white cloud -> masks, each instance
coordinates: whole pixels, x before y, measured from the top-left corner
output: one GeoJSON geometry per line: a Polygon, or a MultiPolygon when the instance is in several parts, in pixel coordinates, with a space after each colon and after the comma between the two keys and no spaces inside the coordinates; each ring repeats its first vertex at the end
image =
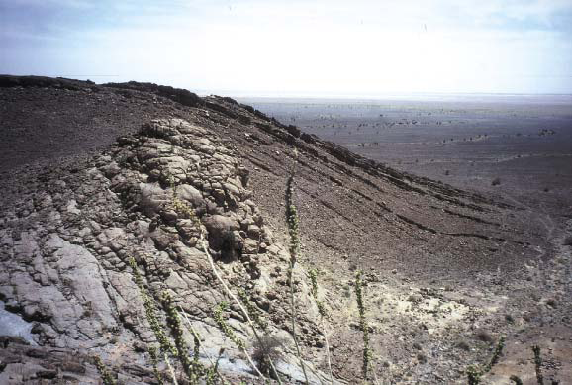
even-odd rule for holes
{"type": "MultiPolygon", "coordinates": [[[[47,42],[51,52],[58,52],[62,69],[82,68],[73,72],[116,73],[124,80],[134,78],[215,91],[223,89],[236,91],[288,93],[363,93],[431,91],[492,92],[572,92],[572,85],[569,76],[572,60],[569,32],[551,29],[554,15],[572,11],[570,1],[513,1],[487,0],[458,2],[453,0],[415,1],[296,1],[284,2],[255,0],[210,2],[203,0],[194,2],[174,1],[168,6],[163,3],[130,1],[121,3],[109,3],[105,23],[80,12],[77,17],[90,19],[89,28],[71,23],[51,27],[50,31],[63,40],[47,42]]],[[[49,0],[72,8],[86,1],[49,0]]],[[[26,54],[20,48],[16,59],[25,67],[26,54]]],[[[10,31],[2,28],[1,34],[9,37],[10,31]]],[[[34,32],[20,31],[30,37],[34,32]]]]}
{"type": "Polygon", "coordinates": [[[61,8],[84,9],[95,8],[97,3],[97,2],[86,0],[0,0],[0,6],[11,8],[33,7],[36,8],[45,8],[56,7],[61,8]]]}

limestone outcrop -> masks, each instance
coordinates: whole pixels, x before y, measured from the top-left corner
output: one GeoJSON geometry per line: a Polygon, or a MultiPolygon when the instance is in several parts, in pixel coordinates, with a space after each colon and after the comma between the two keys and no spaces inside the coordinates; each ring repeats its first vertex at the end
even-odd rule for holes
{"type": "MultiPolygon", "coordinates": [[[[283,246],[273,238],[248,189],[248,172],[241,164],[234,149],[223,144],[216,135],[180,119],[153,120],[143,126],[139,134],[119,139],[118,145],[95,159],[81,171],[55,178],[51,170],[44,175],[47,184],[31,194],[23,193],[13,208],[5,207],[0,225],[3,270],[0,274],[0,297],[8,310],[21,314],[23,321],[30,324],[32,339],[27,343],[79,350],[85,355],[96,355],[118,368],[135,364],[149,368],[146,347],[157,343],[147,320],[140,292],[129,259],[135,259],[150,293],[158,301],[163,292],[169,293],[175,304],[188,318],[201,337],[204,354],[216,359],[220,347],[225,347],[223,368],[232,376],[250,376],[251,370],[213,320],[214,309],[223,301],[231,302],[229,325],[249,344],[254,340],[243,316],[229,299],[214,275],[203,247],[207,245],[225,280],[234,292],[242,291],[272,327],[268,333],[290,342],[286,279],[288,255],[283,246]],[[176,198],[192,209],[195,220],[184,217],[172,207],[176,198]],[[207,241],[200,243],[201,232],[207,241]]],[[[315,322],[318,318],[308,298],[307,287],[298,279],[299,300],[304,309],[301,325],[308,331],[304,338],[321,340],[315,322]]],[[[295,378],[301,374],[291,360],[286,342],[284,360],[278,367],[295,378]]],[[[81,376],[68,373],[67,377],[85,381],[81,376]]],[[[191,332],[186,337],[192,347],[191,332]]],[[[30,379],[39,374],[29,373],[30,379]]]]}

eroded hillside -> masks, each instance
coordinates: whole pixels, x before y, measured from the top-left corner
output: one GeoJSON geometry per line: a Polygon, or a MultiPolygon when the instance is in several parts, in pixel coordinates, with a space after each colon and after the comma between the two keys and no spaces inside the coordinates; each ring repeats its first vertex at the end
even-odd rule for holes
{"type": "MultiPolygon", "coordinates": [[[[312,381],[328,377],[323,334],[329,334],[335,378],[351,383],[361,375],[361,345],[353,287],[355,269],[364,270],[375,371],[387,381],[431,383],[463,381],[466,365],[486,361],[499,335],[507,335],[507,355],[499,364],[506,379],[514,372],[526,379],[534,373],[530,359],[520,366],[511,361],[520,353],[519,344],[535,341],[551,343],[548,359],[558,363],[570,353],[561,330],[569,328],[570,270],[568,245],[556,247],[545,240],[546,228],[534,212],[518,210],[505,203],[391,169],[282,124],[228,98],[213,97],[201,98],[187,91],[140,83],[100,85],[66,80],[3,77],[0,83],[2,148],[2,196],[0,293],[6,310],[21,316],[29,347],[20,355],[5,349],[3,379],[15,382],[46,376],[83,382],[99,380],[90,356],[97,355],[126,382],[148,382],[154,379],[146,347],[155,343],[129,260],[134,257],[143,275],[146,287],[159,304],[162,292],[168,292],[202,338],[201,360],[207,363],[225,346],[220,369],[229,378],[257,381],[239,349],[219,329],[213,315],[219,302],[230,301],[215,277],[195,223],[172,208],[174,196],[194,208],[217,266],[235,294],[242,290],[269,323],[268,334],[281,338],[284,354],[277,367],[285,378],[303,380],[290,334],[287,279],[288,261],[284,195],[286,180],[296,162],[295,199],[301,220],[302,254],[295,277],[301,340],[306,363],[317,368],[312,381]],[[317,268],[320,296],[330,315],[321,327],[318,310],[310,296],[308,270],[317,268]],[[47,366],[26,350],[53,357],[47,366]],[[74,367],[61,366],[73,354],[74,367]]],[[[237,307],[230,307],[228,322],[251,350],[254,339],[237,307]]],[[[545,368],[560,380],[570,369],[563,364],[545,368]]],[[[185,338],[193,345],[192,334],[187,330],[185,338]]],[[[554,239],[566,234],[555,230],[554,239]]]]}

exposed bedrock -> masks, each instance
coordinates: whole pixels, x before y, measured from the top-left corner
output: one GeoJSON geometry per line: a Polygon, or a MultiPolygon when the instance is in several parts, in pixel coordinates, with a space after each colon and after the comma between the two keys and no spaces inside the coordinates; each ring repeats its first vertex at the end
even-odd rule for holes
{"type": "MultiPolygon", "coordinates": [[[[138,135],[122,138],[117,146],[105,154],[95,158],[88,168],[75,174],[45,175],[47,183],[42,189],[29,194],[23,193],[20,200],[5,212],[0,223],[0,238],[3,270],[0,274],[0,295],[7,308],[33,324],[33,343],[61,348],[81,349],[113,361],[144,365],[149,357],[141,350],[156,341],[146,319],[139,288],[134,281],[129,259],[133,257],[138,264],[150,293],[158,299],[164,290],[171,294],[176,305],[183,310],[203,339],[203,347],[215,356],[220,346],[226,346],[225,358],[239,358],[238,350],[227,342],[213,320],[213,312],[218,303],[229,300],[215,277],[199,240],[200,232],[195,223],[172,208],[175,197],[188,205],[199,219],[212,253],[232,291],[244,290],[261,313],[272,321],[271,333],[288,340],[286,271],[288,258],[284,248],[273,237],[246,186],[247,172],[236,156],[235,150],[221,144],[216,135],[180,119],[153,120],[144,126],[138,135]]],[[[312,346],[321,339],[315,324],[318,314],[305,310],[300,319],[304,332],[302,338],[312,346]]],[[[251,334],[237,308],[231,306],[229,324],[247,343],[251,343],[251,334]]],[[[301,306],[315,310],[308,299],[306,286],[298,278],[297,283],[301,306]]],[[[245,376],[248,370],[237,366],[236,372],[245,376]]],[[[286,364],[292,358],[285,354],[286,364]]]]}

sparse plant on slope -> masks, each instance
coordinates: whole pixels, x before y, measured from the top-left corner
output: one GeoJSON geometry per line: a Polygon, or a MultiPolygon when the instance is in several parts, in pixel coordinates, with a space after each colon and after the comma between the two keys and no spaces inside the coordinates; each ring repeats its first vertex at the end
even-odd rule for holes
{"type": "MultiPolygon", "coordinates": [[[[191,325],[183,311],[179,307],[180,313],[173,304],[170,295],[166,292],[162,292],[161,301],[166,314],[166,320],[175,342],[175,346],[173,346],[164,331],[164,327],[159,324],[155,311],[155,304],[152,298],[148,295],[143,283],[136,261],[132,257],[129,262],[133,269],[133,273],[144,303],[146,317],[158,341],[167,367],[170,373],[172,382],[177,385],[177,381],[174,369],[169,360],[169,355],[177,357],[183,367],[186,376],[189,383],[194,384],[199,383],[199,380],[204,377],[208,385],[216,383],[214,380],[217,375],[223,384],[227,383],[222,375],[218,371],[218,360],[215,364],[211,361],[212,366],[207,368],[199,362],[200,339],[197,333],[193,330],[191,325]],[[188,346],[184,338],[184,331],[182,327],[180,317],[181,315],[188,323],[194,341],[192,361],[190,358],[188,346]]],[[[148,350],[155,377],[159,384],[164,384],[163,379],[157,368],[157,352],[155,346],[148,346],[148,350]]]]}
{"type": "Polygon", "coordinates": [[[102,381],[104,385],[116,385],[117,383],[113,376],[107,369],[99,356],[95,356],[94,358],[95,364],[100,374],[102,381]]]}
{"type": "Polygon", "coordinates": [[[241,301],[244,305],[250,317],[259,328],[264,332],[266,332],[268,327],[268,323],[262,316],[261,312],[250,300],[245,290],[240,289],[238,292],[238,295],[241,301]]]}
{"type": "Polygon", "coordinates": [[[322,328],[326,346],[326,354],[330,376],[330,381],[333,385],[334,381],[331,360],[329,340],[325,326],[325,319],[327,316],[327,312],[325,306],[323,302],[319,300],[318,295],[318,286],[317,277],[318,275],[316,269],[312,269],[308,272],[311,282],[311,293],[318,308],[320,315],[320,321],[322,328]]]}
{"type": "Polygon", "coordinates": [[[205,373],[205,369],[198,361],[198,346],[195,346],[194,353],[194,358],[192,361],[189,356],[189,349],[184,338],[184,332],[181,326],[180,317],[177,310],[172,303],[172,299],[169,293],[163,291],[161,298],[162,304],[167,316],[167,324],[171,330],[171,333],[174,339],[178,358],[182,365],[186,375],[191,384],[197,383],[199,378],[205,373]]]}
{"type": "MultiPolygon", "coordinates": [[[[214,319],[218,326],[229,339],[235,343],[240,350],[246,357],[249,363],[260,377],[264,378],[264,376],[255,363],[251,356],[247,351],[246,346],[244,342],[241,338],[237,336],[233,329],[229,326],[224,317],[224,313],[227,309],[228,303],[224,302],[220,302],[217,306],[214,311],[214,319]]],[[[259,340],[262,338],[258,338],[259,340]]]]}
{"type": "Polygon", "coordinates": [[[296,207],[293,201],[293,184],[296,171],[297,157],[297,152],[295,149],[295,160],[290,172],[287,182],[285,194],[286,210],[286,219],[290,240],[289,250],[290,258],[288,272],[288,283],[290,288],[291,324],[292,333],[298,358],[304,375],[306,384],[309,384],[306,368],[301,353],[301,351],[296,332],[297,316],[294,291],[294,284],[293,275],[297,259],[300,249],[299,226],[299,220],[296,207]]]}
{"type": "Polygon", "coordinates": [[[157,352],[155,347],[153,346],[148,346],[147,350],[149,354],[155,378],[159,385],[163,385],[163,378],[161,374],[158,370],[157,352]]]}
{"type": "Polygon", "coordinates": [[[207,374],[207,385],[210,385],[215,383],[214,379],[215,375],[215,374],[221,379],[223,384],[228,384],[228,383],[220,373],[218,370],[219,364],[223,354],[224,354],[225,348],[221,347],[218,354],[216,361],[207,374]]]}
{"type": "Polygon", "coordinates": [[[482,374],[481,370],[475,365],[470,365],[466,370],[467,377],[468,381],[468,385],[476,385],[480,383],[480,378],[482,374]]]}
{"type": "Polygon", "coordinates": [[[364,346],[363,349],[362,372],[364,379],[368,380],[368,373],[371,363],[372,353],[369,344],[369,332],[366,317],[366,309],[365,304],[363,298],[363,285],[361,277],[362,272],[359,269],[356,273],[355,286],[356,299],[357,301],[359,316],[359,326],[362,333],[364,346]]]}
{"type": "Polygon", "coordinates": [[[313,269],[311,269],[308,273],[309,276],[311,281],[311,293],[318,308],[321,317],[325,317],[327,316],[327,312],[325,306],[323,302],[319,300],[318,295],[317,270],[313,269]]]}
{"type": "Polygon", "coordinates": [[[198,333],[194,329],[190,321],[181,307],[179,307],[180,313],[187,324],[188,329],[189,329],[193,336],[194,342],[194,361],[198,362],[199,353],[202,348],[204,354],[210,362],[211,366],[207,369],[206,376],[206,381],[207,385],[215,384],[215,377],[219,378],[223,384],[227,384],[228,382],[224,377],[218,370],[219,361],[224,353],[225,349],[224,347],[221,347],[216,361],[213,361],[209,354],[206,352],[202,346],[198,333]]]}
{"type": "Polygon", "coordinates": [[[139,288],[144,307],[146,318],[159,344],[160,349],[163,354],[164,361],[169,371],[172,380],[174,384],[177,384],[175,372],[170,362],[169,355],[177,356],[177,352],[172,345],[165,333],[163,327],[159,322],[156,315],[156,309],[155,304],[149,295],[148,295],[138,268],[137,263],[133,257],[130,257],[129,262],[132,268],[135,281],[139,288]]]}
{"type": "MultiPolygon", "coordinates": [[[[218,364],[224,349],[219,350],[219,356],[216,362],[211,361],[211,367],[207,368],[199,362],[200,339],[183,311],[179,312],[172,302],[171,296],[166,292],[162,292],[161,301],[166,314],[166,320],[175,341],[175,346],[172,345],[158,321],[156,316],[154,303],[145,290],[135,259],[131,258],[130,263],[134,272],[135,280],[140,289],[144,304],[147,319],[158,341],[173,383],[177,385],[177,381],[174,369],[169,360],[169,354],[178,358],[183,368],[188,381],[192,384],[199,383],[200,378],[205,378],[207,385],[215,384],[215,377],[219,378],[223,384],[228,383],[218,371],[218,364]],[[186,321],[193,337],[194,343],[192,361],[189,355],[189,348],[184,337],[184,332],[181,322],[181,315],[186,321]]],[[[148,348],[154,373],[158,383],[162,384],[163,380],[157,369],[156,349],[152,347],[148,348]]],[[[215,320],[222,320],[221,329],[227,334],[233,334],[231,330],[215,309],[215,320]]],[[[248,357],[256,371],[255,365],[249,357],[241,340],[234,335],[234,339],[232,338],[248,357]]]]}
{"type": "Polygon", "coordinates": [[[505,342],[505,337],[501,336],[496,346],[490,361],[489,362],[485,367],[483,371],[488,372],[492,369],[493,366],[497,364],[500,357],[504,348],[505,342]]]}
{"type": "Polygon", "coordinates": [[[540,347],[537,345],[533,345],[531,348],[533,352],[534,355],[535,371],[537,383],[539,385],[543,385],[543,377],[541,369],[542,361],[541,355],[540,352],[540,347]]]}
{"type": "Polygon", "coordinates": [[[498,361],[501,355],[504,348],[505,342],[505,337],[501,336],[494,349],[493,354],[489,362],[484,367],[480,367],[477,365],[470,365],[466,370],[467,377],[469,385],[475,385],[480,383],[481,376],[489,372],[492,368],[498,361]]]}
{"type": "Polygon", "coordinates": [[[214,314],[214,319],[217,324],[224,334],[236,344],[239,348],[244,351],[245,347],[244,341],[237,336],[227,323],[223,315],[227,311],[228,303],[223,301],[219,303],[215,309],[214,314]]]}

